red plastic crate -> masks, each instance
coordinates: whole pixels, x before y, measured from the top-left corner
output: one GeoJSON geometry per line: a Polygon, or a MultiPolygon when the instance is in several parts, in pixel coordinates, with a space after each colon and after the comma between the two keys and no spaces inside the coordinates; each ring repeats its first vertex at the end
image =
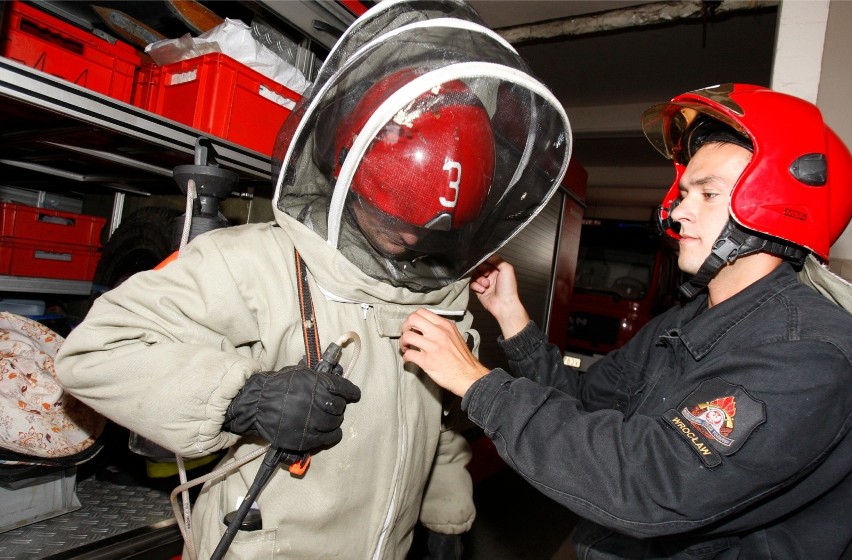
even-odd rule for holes
{"type": "Polygon", "coordinates": [[[79,245],[95,248],[101,246],[101,233],[106,222],[105,218],[3,202],[0,205],[0,236],[24,240],[54,242],[79,245]]]}
{"type": "Polygon", "coordinates": [[[132,45],[118,41],[113,44],[83,29],[76,27],[38,9],[31,5],[16,0],[5,4],[4,20],[0,45],[0,55],[89,89],[129,103],[131,100],[136,72],[142,63],[142,57],[132,45]]]}
{"type": "Polygon", "coordinates": [[[301,95],[221,53],[212,53],[195,58],[162,66],[145,67],[140,73],[134,96],[134,104],[144,109],[267,155],[271,155],[275,137],[291,110],[278,102],[297,102],[301,95]]]}
{"type": "Polygon", "coordinates": [[[131,103],[140,108],[154,112],[153,109],[155,104],[156,86],[155,82],[158,69],[157,65],[149,62],[144,62],[137,73],[136,80],[134,85],[131,103]]]}
{"type": "Polygon", "coordinates": [[[9,238],[0,238],[0,274],[7,275],[59,279],[92,281],[100,255],[100,251],[85,246],[32,241],[9,238]]]}

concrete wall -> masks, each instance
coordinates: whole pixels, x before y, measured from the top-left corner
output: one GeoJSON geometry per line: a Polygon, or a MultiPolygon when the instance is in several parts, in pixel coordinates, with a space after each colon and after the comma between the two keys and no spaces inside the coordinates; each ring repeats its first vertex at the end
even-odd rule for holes
{"type": "MultiPolygon", "coordinates": [[[[852,146],[852,112],[849,108],[852,91],[852,74],[849,70],[852,56],[852,3],[844,0],[783,0],[779,12],[779,21],[771,87],[777,90],[796,95],[817,104],[820,108],[826,121],[844,141],[848,146],[852,146]]],[[[852,227],[848,227],[830,251],[830,268],[845,279],[852,280],[852,227]]]]}
{"type": "MultiPolygon", "coordinates": [[[[852,60],[852,3],[845,0],[831,0],[829,9],[817,103],[823,112],[827,121],[848,146],[852,146],[852,111],[850,111],[850,96],[852,96],[852,72],[849,65],[852,60]]],[[[849,226],[832,248],[830,256],[832,270],[847,280],[852,280],[852,226],[849,226]]],[[[852,185],[847,185],[850,197],[852,197],[852,185]]]]}

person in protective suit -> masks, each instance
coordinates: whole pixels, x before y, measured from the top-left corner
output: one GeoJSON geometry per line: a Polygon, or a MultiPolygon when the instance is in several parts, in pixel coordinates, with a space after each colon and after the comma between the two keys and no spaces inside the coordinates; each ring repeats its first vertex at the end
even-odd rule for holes
{"type": "Polygon", "coordinates": [[[852,534],[847,512],[852,502],[852,303],[850,286],[821,265],[852,217],[852,156],[813,105],[797,98],[754,85],[726,84],[683,94],[644,113],[643,131],[658,150],[674,162],[676,177],[658,213],[662,227],[679,245],[678,267],[691,276],[683,290],[689,300],[654,319],[624,346],[599,360],[584,375],[562,364],[560,353],[530,320],[519,299],[512,265],[494,256],[476,272],[470,286],[501,326],[503,346],[515,377],[500,369],[489,370],[468,353],[455,327],[423,309],[408,318],[400,341],[405,360],[417,364],[442,386],[463,397],[462,408],[493,439],[501,456],[531,484],[581,517],[573,536],[577,558],[809,558],[834,559],[848,556],[852,534]]]}
{"type": "MultiPolygon", "coordinates": [[[[263,526],[236,532],[227,558],[403,558],[410,547],[414,528],[419,522],[435,535],[460,535],[469,529],[474,519],[471,479],[465,468],[471,454],[465,438],[442,421],[453,402],[423,372],[402,362],[397,343],[404,318],[422,306],[450,318],[476,341],[467,309],[469,272],[534,218],[558,187],[570,158],[570,129],[563,109],[506,42],[481,24],[477,14],[463,2],[410,1],[377,4],[343,34],[308,91],[284,123],[273,154],[273,222],[222,228],[196,236],[174,261],[159,270],[141,272],[97,299],[83,322],[69,336],[56,359],[57,376],[70,393],[129,430],[185,457],[228,449],[219,466],[222,470],[270,444],[275,448],[313,454],[303,478],[291,477],[284,468],[274,474],[256,500],[263,526]],[[308,369],[313,346],[321,350],[340,341],[342,376],[308,369]],[[518,142],[501,129],[512,108],[498,97],[501,90],[528,107],[528,117],[515,124],[526,132],[518,142]]],[[[258,472],[260,457],[206,483],[195,503],[185,557],[209,558],[226,530],[225,517],[236,510],[258,472]]],[[[451,548],[457,553],[458,539],[438,540],[451,548]]]]}

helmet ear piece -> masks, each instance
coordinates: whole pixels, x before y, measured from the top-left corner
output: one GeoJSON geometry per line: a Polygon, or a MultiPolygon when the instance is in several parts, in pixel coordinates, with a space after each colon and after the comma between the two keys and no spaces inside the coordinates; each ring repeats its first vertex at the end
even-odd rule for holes
{"type": "Polygon", "coordinates": [[[796,158],[790,166],[789,170],[792,176],[804,184],[810,186],[825,186],[827,179],[827,162],[825,154],[817,153],[809,153],[796,158]]]}
{"type": "Polygon", "coordinates": [[[674,238],[679,238],[680,223],[672,219],[671,215],[675,208],[679,205],[680,201],[679,199],[675,199],[667,208],[662,205],[658,206],[655,213],[656,220],[656,224],[660,234],[668,235],[674,238]]]}
{"type": "Polygon", "coordinates": [[[675,209],[681,202],[679,190],[680,181],[686,169],[685,165],[675,161],[674,166],[676,172],[674,180],[662,202],[656,209],[654,216],[654,220],[661,234],[663,234],[675,240],[680,240],[680,223],[676,221],[672,218],[672,214],[675,209]]]}

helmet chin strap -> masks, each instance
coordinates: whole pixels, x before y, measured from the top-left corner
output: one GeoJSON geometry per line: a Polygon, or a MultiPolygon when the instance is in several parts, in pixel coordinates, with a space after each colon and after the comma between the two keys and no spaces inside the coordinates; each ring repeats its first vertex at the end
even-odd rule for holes
{"type": "Polygon", "coordinates": [[[690,299],[694,297],[704,289],[723,267],[733,263],[739,257],[760,252],[766,252],[790,261],[799,266],[803,263],[809,251],[799,247],[783,243],[767,237],[763,237],[743,228],[732,219],[729,219],[713,246],[711,253],[705,260],[696,274],[680,287],[681,293],[690,299]]]}

